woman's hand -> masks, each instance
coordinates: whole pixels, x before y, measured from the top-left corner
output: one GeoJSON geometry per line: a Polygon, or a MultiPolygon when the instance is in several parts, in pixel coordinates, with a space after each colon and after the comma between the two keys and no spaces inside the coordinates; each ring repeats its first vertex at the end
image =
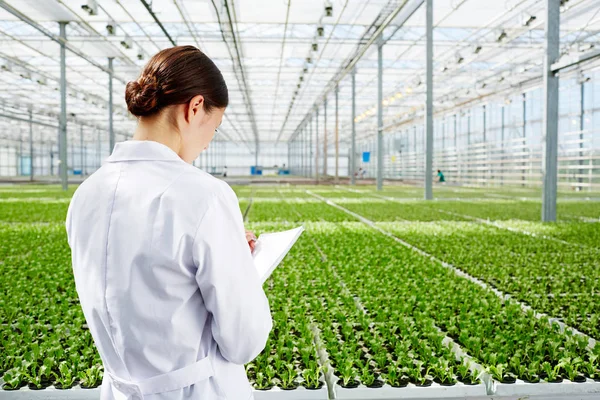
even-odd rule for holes
{"type": "Polygon", "coordinates": [[[246,239],[249,245],[251,252],[253,252],[255,247],[257,238],[256,237],[254,233],[250,231],[246,231],[245,233],[246,235],[246,239]]]}

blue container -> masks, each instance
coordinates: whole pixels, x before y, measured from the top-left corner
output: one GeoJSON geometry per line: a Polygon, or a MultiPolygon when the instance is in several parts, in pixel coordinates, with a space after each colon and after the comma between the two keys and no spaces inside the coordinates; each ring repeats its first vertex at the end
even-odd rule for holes
{"type": "Polygon", "coordinates": [[[251,175],[262,175],[262,169],[258,166],[251,166],[251,175]]]}

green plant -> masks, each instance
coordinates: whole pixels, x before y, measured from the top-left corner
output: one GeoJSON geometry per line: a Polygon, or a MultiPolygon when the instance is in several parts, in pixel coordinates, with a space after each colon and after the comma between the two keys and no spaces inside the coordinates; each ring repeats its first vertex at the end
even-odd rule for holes
{"type": "Polygon", "coordinates": [[[578,376],[580,376],[580,368],[582,367],[583,361],[581,358],[577,357],[573,359],[569,358],[564,358],[560,360],[560,365],[561,363],[567,377],[571,381],[575,381],[578,376]]]}
{"type": "Polygon", "coordinates": [[[290,389],[294,387],[295,385],[295,380],[297,376],[297,373],[293,364],[287,364],[285,369],[281,374],[280,376],[282,387],[286,389],[290,389]]]}
{"type": "Polygon", "coordinates": [[[374,385],[373,384],[375,380],[375,376],[368,366],[366,366],[362,368],[360,377],[360,381],[361,381],[363,385],[368,386],[374,385]]]}
{"type": "Polygon", "coordinates": [[[549,362],[545,362],[541,364],[542,371],[543,370],[546,375],[546,379],[550,382],[556,381],[559,377],[559,372],[562,367],[560,363],[553,367],[552,366],[549,362]]]}
{"type": "Polygon", "coordinates": [[[20,387],[22,383],[24,376],[17,368],[13,368],[5,373],[3,378],[4,382],[3,388],[9,390],[14,390],[20,387]]]}
{"type": "Polygon", "coordinates": [[[84,371],[79,371],[78,376],[81,386],[91,388],[98,386],[101,382],[102,374],[102,368],[98,365],[94,365],[84,371]]]}
{"type": "Polygon", "coordinates": [[[72,369],[66,361],[62,361],[59,365],[59,372],[57,375],[55,372],[55,378],[60,388],[65,389],[72,387],[76,379],[76,377],[72,369]]]}
{"type": "Polygon", "coordinates": [[[311,388],[318,388],[320,383],[319,381],[321,369],[320,367],[316,367],[318,368],[313,368],[305,369],[303,372],[303,379],[304,377],[306,387],[311,388]]]}

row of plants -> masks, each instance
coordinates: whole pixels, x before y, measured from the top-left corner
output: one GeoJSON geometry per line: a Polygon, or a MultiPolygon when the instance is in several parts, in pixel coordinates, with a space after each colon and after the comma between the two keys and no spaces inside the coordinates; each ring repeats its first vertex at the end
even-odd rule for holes
{"type": "Polygon", "coordinates": [[[544,237],[562,240],[571,243],[600,249],[600,224],[580,222],[569,222],[552,224],[548,224],[539,222],[523,221],[514,221],[498,221],[494,223],[498,226],[507,229],[511,229],[535,235],[539,238],[544,238],[544,237]]]}
{"type": "MultiPolygon", "coordinates": [[[[287,221],[291,222],[312,221],[343,221],[354,220],[356,219],[341,211],[313,199],[306,199],[309,201],[304,201],[295,198],[289,202],[280,198],[280,201],[261,201],[261,199],[254,199],[248,215],[248,221],[287,221]],[[297,216],[299,212],[303,217],[297,216]]],[[[272,199],[275,200],[279,195],[274,192],[272,199]]]]}
{"type": "MultiPolygon", "coordinates": [[[[331,263],[339,249],[328,247],[328,241],[323,242],[322,232],[328,235],[344,235],[334,223],[308,223],[308,238],[314,242],[315,249],[302,249],[302,254],[313,255],[301,265],[297,265],[296,270],[307,274],[302,280],[304,287],[314,291],[309,294],[312,316],[320,330],[320,335],[329,357],[329,365],[338,379],[338,384],[345,388],[354,388],[362,385],[371,388],[377,388],[387,384],[393,387],[404,387],[411,383],[418,386],[430,386],[434,381],[442,385],[454,385],[459,381],[469,385],[479,383],[478,373],[469,359],[456,357],[445,340],[445,336],[432,323],[431,319],[421,319],[419,315],[404,314],[388,319],[376,319],[366,310],[357,305],[358,298],[344,286],[331,263]]],[[[352,247],[354,252],[361,253],[360,248],[352,247]]]]}
{"type": "Polygon", "coordinates": [[[21,222],[25,223],[44,222],[62,222],[65,220],[69,204],[68,202],[51,202],[29,201],[24,200],[20,201],[0,202],[0,222],[21,222]]]}
{"type": "MultiPolygon", "coordinates": [[[[513,220],[540,221],[541,217],[541,201],[535,201],[493,200],[487,201],[456,202],[440,202],[439,208],[448,211],[467,214],[479,218],[494,220],[513,220]]],[[[584,201],[564,201],[557,204],[557,216],[560,221],[579,221],[578,217],[600,218],[600,202],[584,201]]]]}
{"type": "MultiPolygon", "coordinates": [[[[466,220],[459,216],[445,215],[437,215],[440,210],[466,214],[474,217],[493,220],[511,220],[516,219],[530,221],[539,221],[541,217],[541,200],[519,200],[519,197],[495,198],[484,199],[484,192],[479,193],[480,189],[435,189],[436,202],[419,201],[423,195],[423,189],[390,187],[384,188],[383,192],[361,188],[351,192],[345,188],[340,188],[336,191],[311,191],[324,197],[339,201],[343,198],[362,198],[364,202],[348,209],[358,213],[365,212],[364,216],[374,220],[384,221],[405,220],[419,221],[446,220],[466,220]],[[464,201],[444,200],[449,198],[464,199],[464,201]],[[480,199],[476,201],[468,200],[479,195],[480,199]],[[390,198],[382,205],[382,198],[390,198]],[[404,200],[399,203],[391,199],[404,200]],[[415,202],[406,201],[411,199],[415,202]]],[[[559,202],[557,209],[559,220],[564,221],[581,222],[580,217],[595,219],[600,218],[600,202],[582,200],[580,201],[567,201],[559,202]]]]}
{"type": "Polygon", "coordinates": [[[310,194],[309,196],[304,189],[300,189],[280,187],[267,187],[265,188],[257,188],[253,189],[253,197],[258,198],[265,198],[278,197],[278,193],[282,193],[286,198],[310,198],[310,194]]]}
{"type": "MultiPolygon", "coordinates": [[[[477,374],[470,360],[456,358],[444,340],[445,334],[453,338],[499,381],[509,382],[516,378],[532,382],[545,381],[598,379],[598,349],[586,349],[587,340],[560,332],[557,327],[523,312],[516,304],[501,301],[496,296],[362,224],[353,222],[354,218],[322,202],[299,200],[295,189],[261,189],[265,197],[256,197],[250,209],[250,228],[259,232],[280,230],[303,221],[333,221],[307,223],[307,231],[264,286],[273,311],[274,327],[264,352],[246,368],[253,387],[263,391],[273,387],[318,389],[324,387],[324,374],[329,371],[339,378],[338,385],[350,388],[360,384],[368,387],[414,385],[477,383],[477,374]],[[320,365],[314,340],[316,331],[329,356],[330,364],[320,365]],[[281,225],[268,222],[281,219],[281,225]]],[[[0,375],[4,374],[4,389],[14,389],[27,385],[36,390],[52,384],[63,389],[77,384],[93,388],[102,382],[102,366],[78,304],[71,273],[69,251],[64,230],[64,209],[49,209],[47,219],[61,222],[48,225],[0,223],[0,271],[11,278],[0,282],[0,375]]],[[[453,262],[494,285],[504,285],[539,310],[560,306],[563,319],[589,333],[598,328],[597,307],[594,302],[597,282],[592,249],[579,248],[471,223],[442,221],[433,223],[381,223],[382,227],[449,262],[453,262]]],[[[403,204],[374,200],[366,209],[376,204],[382,208],[403,204]]],[[[348,200],[344,207],[359,206],[358,198],[341,196],[348,200]]],[[[434,209],[426,207],[421,215],[433,215],[434,209]]]]}
{"type": "MultiPolygon", "coordinates": [[[[305,264],[308,269],[315,268],[314,264],[305,262],[311,258],[306,241],[302,237],[285,260],[266,283],[264,287],[271,309],[273,321],[273,328],[265,348],[258,357],[246,366],[247,375],[254,388],[258,390],[268,390],[274,387],[290,390],[301,386],[311,390],[319,389],[326,385],[322,369],[318,359],[314,335],[311,329],[313,323],[308,304],[309,289],[302,280],[302,271],[297,266],[305,264]]],[[[257,233],[289,229],[288,225],[268,223],[250,223],[247,227],[257,233]]]]}
{"type": "Polygon", "coordinates": [[[0,224],[0,252],[3,256],[0,266],[0,272],[5,279],[0,280],[0,368],[0,373],[3,377],[5,390],[16,389],[26,385],[33,389],[42,389],[51,385],[65,389],[79,383],[82,387],[97,387],[102,381],[102,365],[89,332],[85,327],[85,321],[77,299],[70,263],[70,255],[63,223],[42,225],[22,224],[0,224]]]}
{"type": "MultiPolygon", "coordinates": [[[[52,386],[65,390],[76,385],[86,388],[96,387],[102,383],[103,368],[79,305],[70,267],[70,255],[63,224],[12,224],[0,223],[0,253],[2,257],[0,273],[11,278],[0,281],[0,375],[4,379],[3,390],[14,390],[25,386],[37,390],[52,386]]],[[[323,388],[324,382],[322,370],[318,362],[310,325],[312,321],[304,310],[298,307],[297,300],[303,298],[303,280],[297,277],[292,287],[293,272],[289,277],[282,273],[279,278],[271,279],[265,287],[273,309],[274,329],[263,353],[246,368],[255,389],[268,389],[274,386],[286,389],[302,386],[308,389],[323,388]]],[[[256,224],[256,232],[280,230],[286,227],[256,224]]],[[[303,252],[301,248],[296,251],[296,263],[302,264],[303,252]]]]}
{"type": "MultiPolygon", "coordinates": [[[[381,387],[384,383],[394,387],[402,387],[410,383],[420,386],[429,386],[434,381],[446,385],[453,385],[459,380],[469,384],[477,383],[477,374],[471,369],[469,360],[458,360],[444,342],[444,336],[432,325],[423,324],[410,318],[377,323],[357,307],[353,295],[345,291],[327,261],[323,260],[309,237],[302,237],[283,264],[267,283],[267,291],[273,310],[280,310],[277,304],[283,304],[286,309],[282,315],[274,311],[275,320],[280,321],[286,316],[292,320],[293,327],[302,326],[302,331],[307,332],[306,324],[313,324],[318,328],[321,341],[329,357],[329,364],[324,367],[329,368],[339,378],[338,385],[351,389],[361,384],[368,387],[381,387]]],[[[260,388],[273,385],[273,366],[269,364],[269,347],[252,364],[256,374],[249,373],[250,377],[261,376],[260,382],[254,381],[254,386],[260,388]]],[[[316,225],[336,226],[328,223],[309,224],[309,231],[316,225]]],[[[267,228],[263,224],[259,229],[267,228]]]]}
{"type": "Polygon", "coordinates": [[[597,266],[599,251],[595,248],[580,247],[553,241],[546,240],[475,223],[460,223],[439,222],[432,224],[404,223],[380,223],[382,227],[398,237],[492,285],[534,308],[555,317],[562,317],[567,324],[595,337],[600,337],[600,326],[598,322],[600,315],[600,305],[597,294],[600,275],[597,266]]]}
{"type": "MultiPolygon", "coordinates": [[[[3,276],[12,276],[0,282],[0,375],[4,379],[3,390],[14,390],[26,386],[32,389],[43,389],[51,385],[63,390],[78,385],[87,388],[97,387],[102,382],[103,368],[82,314],[75,290],[70,265],[70,255],[63,224],[44,225],[24,224],[0,224],[0,252],[3,256],[0,268],[3,276]]],[[[267,389],[276,386],[287,390],[302,386],[308,389],[321,388],[324,384],[322,370],[318,362],[310,326],[312,322],[304,310],[298,308],[297,300],[302,297],[303,279],[297,279],[294,286],[289,285],[293,276],[282,274],[278,279],[270,280],[265,288],[273,309],[274,329],[263,353],[247,367],[248,375],[256,389],[267,389]]],[[[286,227],[257,224],[257,230],[279,230],[286,227]]],[[[300,264],[303,252],[299,248],[296,259],[300,264]]]]}
{"type": "MultiPolygon", "coordinates": [[[[557,207],[557,213],[561,216],[570,219],[586,218],[600,222],[600,201],[589,201],[581,202],[569,201],[567,202],[560,202],[557,207]]],[[[597,199],[600,198],[598,195],[597,199]]]]}
{"type": "Polygon", "coordinates": [[[33,199],[37,198],[58,199],[70,199],[75,191],[76,186],[70,187],[67,191],[63,191],[58,185],[24,185],[14,186],[10,186],[4,186],[0,187],[0,199],[33,199]]]}
{"type": "Polygon", "coordinates": [[[587,348],[587,338],[569,333],[561,333],[557,324],[551,325],[547,319],[536,319],[531,312],[525,314],[517,303],[502,300],[487,290],[455,274],[450,270],[428,259],[363,225],[352,223],[345,223],[338,227],[313,234],[331,262],[335,264],[341,278],[351,290],[359,296],[370,317],[378,323],[398,322],[410,316],[422,324],[432,324],[442,329],[464,349],[478,360],[496,380],[507,383],[520,379],[534,383],[541,379],[552,382],[568,379],[576,382],[600,378],[599,345],[592,350],[587,348]]]}
{"type": "Polygon", "coordinates": [[[450,220],[460,221],[465,219],[459,216],[440,213],[437,207],[442,201],[428,202],[423,201],[405,202],[381,201],[381,199],[365,199],[365,201],[354,203],[344,203],[343,206],[349,210],[374,221],[427,221],[450,220]]]}
{"type": "MultiPolygon", "coordinates": [[[[478,187],[470,187],[451,185],[434,185],[433,189],[434,197],[439,198],[507,198],[511,197],[517,199],[527,198],[532,200],[541,199],[542,195],[541,188],[506,186],[478,187]]],[[[417,194],[417,197],[422,197],[423,191],[423,187],[387,185],[389,186],[384,186],[383,191],[394,197],[403,197],[407,194],[417,194]]],[[[559,199],[573,199],[600,198],[600,192],[596,191],[589,191],[585,190],[580,192],[559,188],[557,195],[559,199]]],[[[369,190],[375,190],[375,186],[369,186],[369,190]]]]}

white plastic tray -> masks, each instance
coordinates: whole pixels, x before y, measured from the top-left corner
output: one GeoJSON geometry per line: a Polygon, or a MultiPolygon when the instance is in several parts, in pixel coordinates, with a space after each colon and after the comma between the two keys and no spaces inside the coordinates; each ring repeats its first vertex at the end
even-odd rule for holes
{"type": "Polygon", "coordinates": [[[328,393],[327,386],[324,384],[320,389],[314,390],[310,390],[302,387],[292,390],[284,390],[277,387],[267,391],[254,390],[254,400],[324,400],[328,399],[328,393]]]}
{"type": "Polygon", "coordinates": [[[524,382],[519,380],[513,384],[509,384],[495,383],[493,389],[495,398],[520,399],[520,398],[535,399],[563,399],[567,400],[588,399],[600,399],[600,383],[589,379],[585,382],[577,383],[565,380],[561,383],[552,383],[542,382],[533,384],[524,382]]]}
{"type": "Polygon", "coordinates": [[[389,400],[396,399],[400,400],[421,399],[469,399],[473,400],[484,399],[490,399],[486,394],[486,389],[483,384],[473,385],[466,385],[459,383],[452,386],[443,386],[434,382],[430,387],[418,387],[413,384],[409,384],[405,387],[397,388],[386,385],[380,388],[369,388],[361,385],[356,388],[346,388],[336,385],[334,390],[336,399],[362,400],[379,399],[384,399],[389,400]]]}
{"type": "MultiPolygon", "coordinates": [[[[88,389],[83,389],[78,386],[65,390],[59,390],[51,386],[42,390],[31,390],[26,387],[13,391],[9,391],[0,389],[0,400],[7,400],[98,400],[100,397],[100,388],[88,389]]],[[[274,388],[265,391],[253,390],[255,400],[328,400],[328,393],[327,386],[323,385],[320,389],[314,390],[309,390],[303,387],[292,390],[283,390],[279,388],[274,388]]]]}

